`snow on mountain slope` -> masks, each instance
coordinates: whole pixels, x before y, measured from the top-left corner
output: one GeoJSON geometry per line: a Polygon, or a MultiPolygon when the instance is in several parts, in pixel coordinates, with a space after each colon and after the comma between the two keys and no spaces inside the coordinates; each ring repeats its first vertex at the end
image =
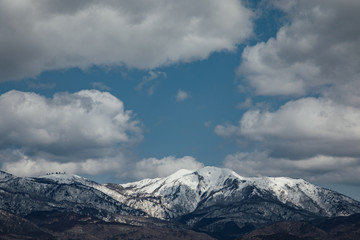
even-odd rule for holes
{"type": "Polygon", "coordinates": [[[212,167],[206,167],[197,171],[193,171],[182,169],[169,176],[164,178],[148,179],[142,180],[138,182],[123,184],[121,186],[125,188],[135,192],[147,194],[162,195],[168,195],[174,193],[170,190],[175,186],[182,185],[189,187],[191,190],[195,190],[205,192],[212,188],[222,187],[224,181],[230,178],[236,178],[243,179],[234,172],[226,169],[220,169],[212,167]]]}
{"type": "Polygon", "coordinates": [[[244,201],[250,198],[257,197],[269,201],[275,201],[297,209],[313,213],[320,216],[345,216],[353,213],[360,212],[360,203],[350,198],[332,191],[318,187],[301,179],[265,177],[247,178],[240,176],[231,170],[213,167],[205,167],[196,171],[181,170],[165,178],[146,179],[136,182],[124,184],[109,184],[97,187],[97,189],[111,196],[115,199],[131,207],[142,210],[154,217],[165,219],[176,218],[190,213],[196,210],[203,209],[217,205],[226,205],[239,202],[244,201]]]}
{"type": "Polygon", "coordinates": [[[12,176],[14,176],[10,174],[2,171],[0,171],[0,181],[8,178],[12,176]]]}
{"type": "Polygon", "coordinates": [[[59,174],[50,174],[42,176],[37,177],[36,179],[46,179],[51,180],[57,183],[62,184],[80,183],[82,184],[91,186],[92,184],[96,184],[96,183],[87,179],[77,175],[69,174],[57,173],[59,174]]]}
{"type": "Polygon", "coordinates": [[[253,178],[251,179],[256,186],[262,190],[271,192],[282,203],[291,205],[325,216],[345,216],[354,213],[352,210],[348,211],[345,209],[336,209],[336,205],[344,203],[357,203],[353,199],[324,188],[319,187],[308,182],[302,179],[294,179],[282,177],[263,177],[261,178],[253,178]]]}
{"type": "MultiPolygon", "coordinates": [[[[251,230],[281,221],[310,220],[319,217],[345,216],[360,212],[360,203],[350,198],[330,190],[324,189],[300,179],[265,177],[245,178],[228,169],[212,167],[206,167],[195,171],[181,170],[165,178],[146,179],[136,182],[124,184],[99,184],[76,175],[64,174],[52,174],[34,178],[18,177],[0,171],[0,209],[7,211],[22,217],[41,212],[72,212],[107,220],[122,221],[123,216],[129,216],[129,221],[137,216],[153,217],[186,225],[193,230],[204,232],[219,238],[226,236],[234,239],[251,230]]],[[[158,220],[147,218],[149,222],[158,220]]]]}
{"type": "Polygon", "coordinates": [[[0,172],[0,208],[20,216],[26,216],[34,212],[47,211],[70,211],[85,215],[90,214],[95,217],[104,218],[112,217],[118,215],[145,215],[142,211],[133,209],[115,200],[102,192],[97,190],[92,186],[97,184],[84,178],[75,175],[59,174],[53,174],[35,178],[27,177],[18,177],[4,172],[0,172]]]}

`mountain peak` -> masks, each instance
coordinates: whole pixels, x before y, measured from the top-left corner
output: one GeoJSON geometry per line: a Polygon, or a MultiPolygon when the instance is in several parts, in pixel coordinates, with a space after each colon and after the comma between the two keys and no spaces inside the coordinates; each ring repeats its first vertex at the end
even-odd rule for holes
{"type": "Polygon", "coordinates": [[[320,217],[346,216],[360,212],[360,203],[350,198],[330,190],[321,188],[303,180],[283,177],[243,177],[228,169],[213,167],[205,167],[194,171],[182,169],[165,178],[146,179],[136,182],[125,184],[109,184],[101,185],[76,175],[68,174],[50,174],[36,178],[24,177],[16,177],[0,171],[0,184],[1,190],[0,207],[6,210],[21,216],[42,212],[68,211],[109,221],[126,221],[121,216],[131,216],[129,220],[136,216],[149,216],[163,220],[169,220],[183,224],[196,231],[206,232],[215,236],[218,232],[222,238],[225,232],[229,236],[246,232],[275,222],[288,221],[309,220],[320,217]]]}
{"type": "MultiPolygon", "coordinates": [[[[157,218],[166,219],[176,218],[190,213],[211,207],[224,204],[238,204],[243,201],[246,204],[252,204],[252,201],[263,201],[264,205],[272,203],[281,208],[285,206],[290,207],[295,215],[297,211],[302,211],[305,215],[311,212],[316,215],[323,216],[335,216],[348,215],[359,210],[359,203],[350,198],[332,191],[318,187],[301,179],[294,179],[286,177],[243,177],[229,169],[208,166],[194,171],[182,169],[169,176],[163,178],[147,179],[136,182],[119,185],[117,193],[112,193],[116,199],[121,199],[126,204],[136,209],[140,209],[157,218]],[[339,205],[340,202],[344,203],[345,208],[339,205]]],[[[106,187],[100,191],[108,191],[106,187]]]]}
{"type": "Polygon", "coordinates": [[[210,166],[207,166],[196,171],[196,173],[200,175],[212,183],[214,183],[214,181],[221,181],[228,178],[235,178],[243,180],[246,180],[246,178],[239,175],[235,172],[231,170],[226,168],[222,168],[210,166]]]}
{"type": "Polygon", "coordinates": [[[85,185],[89,185],[87,184],[92,182],[92,181],[80,176],[72,174],[60,173],[53,173],[51,174],[44,175],[36,178],[34,179],[46,179],[51,180],[57,183],[62,184],[80,183],[85,185]]]}
{"type": "Polygon", "coordinates": [[[165,178],[173,179],[177,179],[189,174],[191,174],[195,171],[191,170],[185,169],[181,169],[172,174],[165,178]]]}

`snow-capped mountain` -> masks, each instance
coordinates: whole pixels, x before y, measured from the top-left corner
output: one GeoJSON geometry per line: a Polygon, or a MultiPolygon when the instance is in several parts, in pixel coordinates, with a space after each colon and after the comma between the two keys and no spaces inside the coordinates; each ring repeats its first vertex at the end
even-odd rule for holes
{"type": "Polygon", "coordinates": [[[19,177],[0,171],[0,209],[5,210],[20,216],[26,216],[34,212],[49,211],[68,211],[86,215],[90,215],[104,219],[113,217],[117,215],[147,215],[140,210],[133,209],[115,200],[102,192],[90,186],[96,185],[96,183],[75,175],[59,174],[54,174],[43,176],[36,178],[25,178],[19,177]]]}
{"type": "Polygon", "coordinates": [[[309,183],[302,179],[295,179],[280,177],[276,178],[272,177],[245,178],[228,169],[212,167],[206,167],[197,171],[181,170],[165,178],[147,179],[122,185],[108,184],[97,188],[117,200],[133,208],[142,210],[151,216],[162,219],[174,219],[186,224],[194,229],[210,233],[215,237],[217,232],[223,233],[225,231],[229,233],[245,232],[274,222],[292,220],[307,220],[318,217],[346,216],[360,212],[360,203],[350,198],[330,190],[319,187],[309,183]]]}
{"type": "Polygon", "coordinates": [[[58,212],[62,213],[71,212],[108,221],[125,221],[137,224],[142,221],[148,223],[153,222],[164,227],[164,220],[181,228],[185,224],[190,229],[207,233],[214,237],[225,238],[235,238],[254,229],[280,221],[307,220],[323,217],[348,216],[355,213],[360,213],[360,203],[350,198],[336,192],[316,186],[301,179],[262,177],[251,178],[243,177],[228,169],[212,167],[206,167],[195,171],[181,170],[165,178],[146,179],[136,182],[124,184],[99,184],[76,175],[64,174],[53,174],[32,178],[22,178],[0,171],[0,209],[25,218],[46,212],[58,212]],[[141,215],[148,220],[139,220],[141,215]]]}
{"type": "Polygon", "coordinates": [[[311,212],[317,215],[326,216],[346,216],[360,211],[358,202],[350,198],[330,190],[324,189],[309,183],[302,179],[294,179],[282,177],[266,177],[246,178],[239,175],[231,170],[213,167],[206,167],[197,171],[181,170],[167,177],[163,178],[147,179],[136,182],[116,185],[114,184],[107,184],[97,188],[100,190],[118,200],[132,207],[143,210],[153,217],[164,219],[175,218],[192,212],[201,208],[209,207],[214,205],[234,203],[239,202],[257,196],[266,199],[270,199],[294,208],[311,212]]]}

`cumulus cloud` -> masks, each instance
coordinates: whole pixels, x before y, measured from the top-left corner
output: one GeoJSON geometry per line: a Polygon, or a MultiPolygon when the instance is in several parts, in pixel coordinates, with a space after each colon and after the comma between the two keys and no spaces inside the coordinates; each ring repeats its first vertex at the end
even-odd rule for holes
{"type": "Polygon", "coordinates": [[[337,157],[322,155],[318,155],[308,158],[301,159],[296,161],[284,158],[274,158],[269,156],[267,152],[253,152],[249,153],[239,152],[227,156],[223,163],[225,167],[231,169],[244,176],[283,176],[303,178],[313,182],[332,183],[346,183],[355,184],[359,182],[360,178],[360,158],[344,157],[337,157]]]}
{"type": "Polygon", "coordinates": [[[252,34],[252,11],[242,5],[241,1],[234,0],[220,1],[215,0],[183,1],[146,0],[136,1],[94,1],[67,1],[55,2],[50,0],[32,1],[20,1],[5,0],[0,2],[0,81],[36,76],[46,70],[63,69],[75,67],[86,68],[96,65],[121,66],[133,67],[143,69],[150,69],[179,62],[189,62],[194,60],[207,58],[212,52],[235,50],[237,45],[241,43],[252,34]]]}
{"type": "MultiPolygon", "coordinates": [[[[20,165],[29,166],[37,165],[36,169],[44,169],[52,166],[56,166],[69,172],[71,167],[74,171],[88,173],[94,171],[85,167],[99,164],[95,171],[105,171],[112,168],[106,167],[106,163],[111,159],[121,162],[123,158],[122,153],[130,146],[142,140],[142,128],[140,122],[135,119],[131,111],[125,110],[122,102],[109,93],[95,90],[84,90],[73,94],[67,93],[54,94],[53,98],[47,98],[34,93],[15,91],[8,92],[0,96],[0,133],[1,137],[0,148],[1,160],[5,169],[16,170],[20,165]],[[45,161],[47,165],[41,166],[45,161]]],[[[26,171],[25,167],[20,171],[26,171]]]]}
{"type": "Polygon", "coordinates": [[[360,143],[360,109],[354,107],[341,105],[327,99],[310,97],[288,102],[277,110],[273,112],[255,110],[247,111],[240,120],[238,126],[232,125],[220,125],[216,127],[215,131],[218,135],[225,136],[234,136],[244,139],[261,143],[265,148],[270,150],[270,155],[273,156],[295,159],[314,156],[319,154],[323,155],[351,157],[360,157],[360,151],[358,147],[360,143]]]}
{"type": "Polygon", "coordinates": [[[53,161],[39,157],[29,156],[25,155],[22,151],[17,150],[15,151],[0,152],[0,156],[5,157],[8,161],[4,162],[2,168],[5,171],[16,175],[17,176],[36,176],[43,175],[50,172],[64,172],[74,174],[84,174],[95,175],[100,174],[106,172],[112,172],[121,169],[126,165],[126,159],[119,152],[116,157],[110,158],[93,159],[89,158],[84,160],[79,161],[74,161],[70,160],[67,162],[59,162],[53,161]],[[14,161],[9,161],[10,157],[14,161]]]}
{"type": "Polygon", "coordinates": [[[188,97],[189,99],[189,94],[186,92],[182,90],[178,90],[178,92],[176,96],[176,100],[177,102],[181,102],[187,99],[188,97]]]}
{"type": "Polygon", "coordinates": [[[359,81],[360,75],[358,68],[360,64],[360,50],[359,46],[360,38],[360,31],[356,23],[360,21],[360,2],[356,0],[336,1],[337,0],[293,1],[275,0],[271,2],[286,14],[289,20],[277,33],[276,37],[252,46],[246,47],[242,55],[242,62],[236,73],[243,76],[259,95],[303,95],[311,91],[319,91],[319,87],[343,85],[350,82],[359,81]]]}
{"type": "Polygon", "coordinates": [[[337,85],[331,88],[326,89],[323,93],[324,98],[332,99],[332,100],[341,104],[355,107],[360,108],[360,81],[355,81],[351,82],[337,85]]]}
{"type": "MultiPolygon", "coordinates": [[[[236,72],[242,81],[239,90],[247,94],[253,89],[257,95],[270,96],[284,96],[292,100],[280,106],[273,105],[262,107],[247,100],[237,106],[241,109],[250,106],[250,110],[246,111],[237,124],[226,123],[216,126],[214,130],[217,135],[236,139],[242,152],[245,145],[255,152],[247,153],[241,152],[227,156],[224,165],[235,170],[244,175],[262,175],[300,177],[315,181],[346,183],[355,183],[359,181],[360,165],[360,121],[360,73],[359,69],[360,61],[360,30],[356,23],[360,21],[360,2],[356,0],[337,1],[333,0],[297,0],[293,1],[279,0],[267,1],[273,7],[283,12],[285,16],[283,26],[279,28],[275,37],[245,48],[242,54],[242,61],[236,72]]],[[[266,98],[267,102],[272,103],[273,98],[266,98]]]]}
{"type": "Polygon", "coordinates": [[[190,156],[186,156],[181,158],[176,158],[171,156],[160,159],[154,158],[150,158],[144,159],[137,163],[130,175],[136,179],[152,178],[159,177],[164,177],[169,175],[181,169],[196,170],[200,168],[204,167],[204,165],[196,160],[196,159],[190,156]]]}

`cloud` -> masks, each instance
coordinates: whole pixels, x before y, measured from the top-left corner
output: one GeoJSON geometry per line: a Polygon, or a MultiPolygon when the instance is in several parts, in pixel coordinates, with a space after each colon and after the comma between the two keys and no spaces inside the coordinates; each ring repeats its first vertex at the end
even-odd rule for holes
{"type": "Polygon", "coordinates": [[[42,83],[30,81],[28,82],[27,83],[28,87],[32,89],[52,89],[57,85],[53,82],[54,83],[42,83]]]}
{"type": "Polygon", "coordinates": [[[178,90],[178,92],[176,96],[176,100],[177,102],[181,102],[187,99],[188,97],[189,99],[189,94],[186,92],[182,90],[178,90]]]}
{"type": "Polygon", "coordinates": [[[135,89],[139,91],[142,90],[145,85],[150,85],[147,90],[147,92],[148,96],[149,96],[153,95],[155,90],[158,83],[158,81],[154,83],[154,80],[161,78],[166,78],[167,76],[168,75],[164,72],[158,71],[151,71],[153,70],[149,71],[148,75],[143,77],[142,81],[137,85],[135,89]]]}
{"type": "Polygon", "coordinates": [[[241,119],[238,126],[230,124],[216,126],[215,131],[218,135],[227,137],[234,136],[240,139],[260,143],[264,148],[269,150],[271,157],[282,157],[292,159],[298,159],[320,155],[351,157],[360,157],[360,151],[359,147],[360,141],[360,109],[354,107],[341,105],[328,99],[308,97],[293,101],[289,101],[274,112],[255,110],[251,110],[246,112],[241,119]]]}
{"type": "Polygon", "coordinates": [[[0,2],[0,81],[33,77],[47,70],[54,70],[78,67],[82,69],[95,65],[102,66],[126,66],[132,68],[151,69],[179,62],[190,62],[195,60],[207,58],[211,53],[219,51],[235,51],[236,46],[252,35],[252,11],[244,7],[241,2],[236,0],[220,1],[215,0],[183,1],[146,0],[138,1],[63,1],[59,3],[49,0],[15,2],[11,0],[6,0],[0,2]]]}
{"type": "Polygon", "coordinates": [[[239,132],[239,127],[237,126],[235,126],[229,123],[225,123],[224,125],[217,125],[214,130],[215,133],[220,136],[225,137],[229,137],[235,135],[237,135],[238,130],[239,132]]]}
{"type": "Polygon", "coordinates": [[[355,107],[360,108],[360,81],[355,81],[351,82],[337,85],[331,88],[326,89],[323,93],[324,97],[332,100],[341,104],[355,107]]]}
{"type": "Polygon", "coordinates": [[[275,37],[255,45],[246,47],[242,55],[242,62],[237,71],[239,75],[243,76],[250,85],[255,89],[257,94],[270,96],[279,95],[295,95],[300,96],[330,86],[339,86],[360,80],[360,73],[357,68],[360,64],[360,50],[359,46],[360,38],[360,31],[356,23],[360,21],[360,2],[356,0],[336,1],[337,0],[295,1],[273,0],[274,6],[285,13],[289,21],[280,28],[275,37]]]}
{"type": "Polygon", "coordinates": [[[160,77],[166,78],[167,76],[168,75],[164,72],[158,71],[149,71],[149,75],[144,77],[143,79],[146,83],[147,82],[151,81],[160,77]]]}
{"type": "Polygon", "coordinates": [[[360,63],[360,31],[356,23],[360,21],[360,2],[355,0],[338,1],[334,0],[299,0],[293,1],[273,0],[266,2],[276,9],[284,13],[284,21],[274,37],[243,49],[241,63],[236,71],[241,82],[238,88],[244,94],[253,93],[264,96],[283,96],[287,98],[265,98],[266,103],[272,103],[286,99],[291,100],[279,106],[273,105],[263,106],[246,101],[240,104],[240,108],[251,106],[250,110],[246,111],[237,124],[226,123],[216,126],[214,130],[217,135],[234,139],[239,143],[239,152],[227,156],[224,162],[224,166],[231,168],[243,175],[262,175],[300,177],[317,182],[346,183],[357,184],[360,179],[360,124],[358,120],[360,116],[360,72],[358,67],[360,63]],[[253,152],[243,153],[245,147],[253,152]]]}
{"type": "Polygon", "coordinates": [[[250,153],[240,152],[233,154],[227,156],[224,161],[224,167],[229,168],[244,176],[278,176],[297,177],[306,179],[309,181],[325,183],[340,183],[357,184],[360,179],[360,158],[342,157],[337,157],[322,155],[318,155],[308,158],[301,159],[296,161],[284,158],[277,158],[269,157],[266,152],[255,152],[250,153]]]}
{"type": "Polygon", "coordinates": [[[102,82],[92,82],[92,85],[93,87],[104,91],[104,90],[108,91],[112,89],[111,88],[102,82]]]}
{"type": "Polygon", "coordinates": [[[196,159],[190,156],[186,156],[181,158],[176,158],[171,156],[160,159],[154,158],[150,158],[144,159],[137,163],[130,175],[130,177],[137,179],[151,178],[160,177],[164,177],[169,175],[181,169],[196,170],[200,168],[204,167],[204,165],[196,160],[196,159]]]}
{"type": "MultiPolygon", "coordinates": [[[[142,140],[142,127],[139,121],[135,119],[131,111],[125,110],[122,102],[109,93],[95,90],[84,90],[73,94],[67,93],[56,94],[50,99],[34,93],[15,91],[8,92],[0,96],[0,133],[1,137],[0,146],[1,161],[6,169],[15,169],[22,164],[29,166],[35,165],[40,166],[45,162],[49,163],[48,166],[56,166],[69,172],[71,167],[76,171],[88,173],[92,170],[86,170],[86,166],[97,164],[102,165],[96,169],[106,171],[105,163],[112,159],[119,161],[124,158],[123,153],[134,144],[142,140]]],[[[48,168],[44,166],[40,168],[48,168]]]]}
{"type": "Polygon", "coordinates": [[[112,173],[121,178],[141,179],[147,177],[164,177],[180,169],[197,169],[203,167],[202,163],[196,161],[193,157],[187,156],[181,158],[167,157],[161,159],[149,158],[138,160],[128,156],[132,146],[142,140],[142,126],[131,111],[124,109],[123,102],[107,92],[102,92],[95,90],[84,90],[76,93],[57,93],[51,99],[34,93],[15,91],[10,91],[0,96],[0,136],[0,157],[3,170],[7,171],[20,176],[35,176],[58,171],[71,173],[95,175],[107,172],[112,173]]]}
{"type": "Polygon", "coordinates": [[[7,158],[9,160],[9,157],[13,158],[13,161],[9,161],[3,162],[2,170],[13,174],[17,176],[36,176],[43,175],[50,172],[64,172],[72,174],[84,174],[95,175],[100,174],[106,172],[112,172],[117,171],[123,168],[128,160],[124,158],[121,154],[117,154],[116,158],[106,158],[106,157],[99,159],[84,159],[80,161],[57,162],[37,157],[24,155],[21,151],[18,150],[14,151],[9,151],[4,154],[4,152],[0,153],[0,156],[7,158]]]}
{"type": "Polygon", "coordinates": [[[246,100],[240,103],[235,107],[238,109],[247,109],[253,107],[252,99],[250,98],[246,98],[246,100]]]}

